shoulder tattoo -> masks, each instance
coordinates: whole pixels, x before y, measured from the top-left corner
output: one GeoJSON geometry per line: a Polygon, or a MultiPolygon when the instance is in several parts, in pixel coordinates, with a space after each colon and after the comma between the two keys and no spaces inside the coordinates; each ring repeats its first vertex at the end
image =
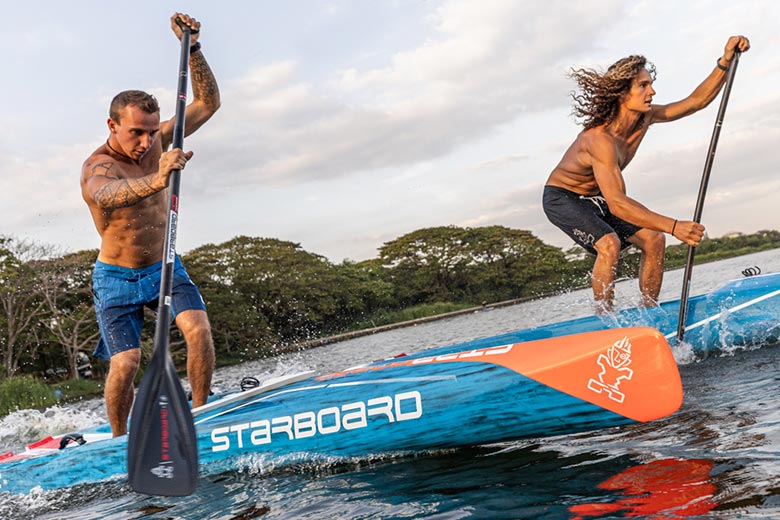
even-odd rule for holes
{"type": "Polygon", "coordinates": [[[111,169],[114,165],[114,163],[109,161],[98,163],[93,165],[90,170],[90,175],[87,177],[99,176],[103,176],[111,178],[119,178],[111,172],[111,169]]]}

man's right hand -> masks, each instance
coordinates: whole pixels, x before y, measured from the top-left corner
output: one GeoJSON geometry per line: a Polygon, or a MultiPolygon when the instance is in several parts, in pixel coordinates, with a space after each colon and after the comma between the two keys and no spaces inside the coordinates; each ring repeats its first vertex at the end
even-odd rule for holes
{"type": "Polygon", "coordinates": [[[159,162],[159,174],[163,177],[166,186],[172,171],[176,170],[182,170],[193,155],[193,151],[185,152],[178,148],[162,153],[159,162]]]}
{"type": "Polygon", "coordinates": [[[687,245],[695,247],[699,245],[704,235],[705,227],[699,223],[692,221],[678,221],[675,227],[673,236],[687,244],[687,245]]]}

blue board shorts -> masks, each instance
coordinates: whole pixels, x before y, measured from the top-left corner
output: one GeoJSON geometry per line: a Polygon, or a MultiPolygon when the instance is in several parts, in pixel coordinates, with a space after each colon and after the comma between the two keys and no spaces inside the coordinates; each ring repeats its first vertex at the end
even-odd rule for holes
{"type": "Polygon", "coordinates": [[[563,188],[552,186],[545,186],[543,196],[543,209],[548,219],[577,243],[592,254],[597,254],[594,244],[605,235],[615,232],[621,241],[621,250],[631,245],[628,239],[642,228],[621,219],[611,213],[605,200],[600,194],[593,196],[584,196],[563,188]]]}
{"type": "MultiPolygon", "coordinates": [[[[141,333],[144,321],[144,306],[156,310],[159,300],[162,266],[162,262],[141,268],[127,268],[96,261],[93,274],[93,298],[101,337],[93,353],[97,357],[108,360],[112,355],[134,348],[139,348],[141,333]]],[[[197,287],[190,279],[178,256],[174,263],[171,307],[172,323],[178,313],[187,310],[207,310],[197,287]]]]}

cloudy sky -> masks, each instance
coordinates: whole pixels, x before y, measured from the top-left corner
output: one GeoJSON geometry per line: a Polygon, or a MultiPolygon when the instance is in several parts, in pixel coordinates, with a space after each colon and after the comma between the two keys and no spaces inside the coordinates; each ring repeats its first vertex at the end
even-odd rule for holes
{"type": "MultiPolygon", "coordinates": [[[[730,34],[746,34],[754,47],[740,61],[713,168],[703,220],[711,236],[780,228],[778,147],[780,138],[780,41],[775,23],[780,17],[780,3],[774,1],[653,1],[395,0],[175,1],[139,0],[124,3],[90,0],[15,2],[4,7],[0,46],[3,59],[3,94],[0,98],[0,234],[63,247],[67,252],[99,247],[99,240],[79,191],[80,168],[85,158],[107,138],[107,105],[116,92],[133,87],[150,91],[159,98],[164,118],[173,116],[179,49],[167,20],[174,11],[185,11],[202,21],[202,48],[221,86],[222,110],[184,144],[196,153],[183,174],[178,249],[182,252],[242,235],[288,239],[335,262],[373,258],[383,243],[422,227],[499,225],[530,230],[547,243],[566,248],[573,244],[545,219],[540,204],[542,185],[579,129],[570,115],[570,92],[574,86],[565,73],[572,66],[603,68],[627,54],[644,54],[658,67],[655,102],[665,103],[684,98],[711,72],[730,34]]],[[[719,100],[703,111],[681,121],[653,127],[625,174],[629,195],[657,211],[679,219],[691,219],[719,100]]]]}

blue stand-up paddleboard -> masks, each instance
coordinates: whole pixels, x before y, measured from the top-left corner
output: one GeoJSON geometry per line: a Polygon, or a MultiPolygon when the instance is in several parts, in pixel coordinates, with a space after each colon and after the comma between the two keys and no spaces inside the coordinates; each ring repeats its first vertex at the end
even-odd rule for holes
{"type": "MultiPolygon", "coordinates": [[[[301,374],[219,399],[193,411],[202,474],[229,470],[238,457],[254,453],[275,457],[357,456],[449,448],[523,438],[570,433],[656,419],[673,413],[682,403],[682,390],[676,363],[665,338],[652,328],[625,328],[529,342],[474,348],[462,345],[395,358],[324,375],[301,374]]],[[[79,440],[48,439],[19,454],[8,454],[0,463],[0,490],[18,493],[40,486],[45,489],[100,481],[125,474],[127,436],[112,438],[107,430],[82,433],[79,440]]]]}
{"type": "MultiPolygon", "coordinates": [[[[242,456],[260,456],[279,461],[416,452],[573,433],[655,420],[673,414],[682,403],[683,393],[675,360],[667,340],[675,337],[679,299],[650,309],[628,309],[606,317],[592,316],[438,348],[326,374],[303,373],[271,381],[249,390],[219,397],[193,411],[201,476],[223,472],[239,466],[242,456]]],[[[0,455],[0,492],[25,493],[37,486],[47,490],[126,476],[127,436],[112,438],[107,425],[81,432],[51,437],[29,446],[24,452],[0,455]]],[[[780,338],[780,274],[767,274],[733,281],[712,292],[689,299],[685,340],[699,355],[727,347],[774,342],[780,338]]]]}

